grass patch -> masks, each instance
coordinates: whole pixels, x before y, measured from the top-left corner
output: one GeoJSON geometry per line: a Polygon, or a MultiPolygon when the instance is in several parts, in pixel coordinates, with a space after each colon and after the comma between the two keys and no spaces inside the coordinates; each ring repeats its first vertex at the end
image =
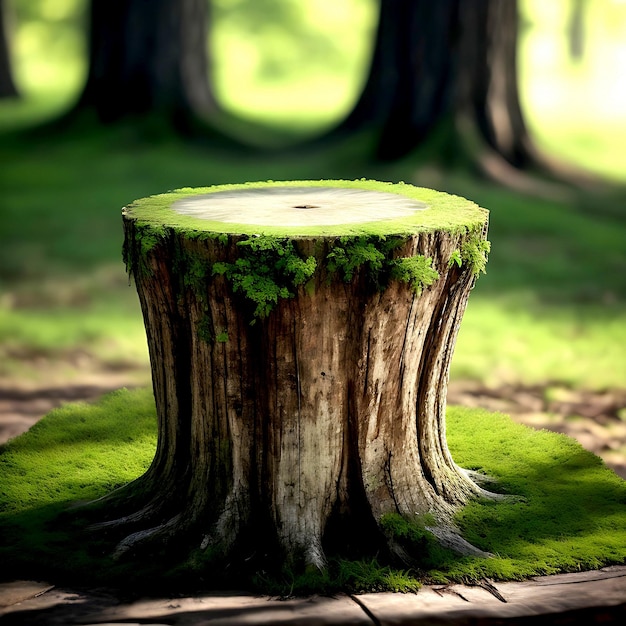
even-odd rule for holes
{"type": "Polygon", "coordinates": [[[532,293],[497,296],[484,292],[480,280],[466,310],[452,361],[451,374],[452,379],[472,379],[494,387],[504,384],[543,385],[553,382],[567,387],[600,391],[624,386],[626,367],[626,310],[621,306],[594,304],[582,304],[566,306],[548,305],[532,293]]]}
{"type": "MultiPolygon", "coordinates": [[[[467,540],[496,555],[489,559],[460,557],[435,545],[413,528],[399,528],[404,539],[418,542],[427,551],[420,571],[399,570],[376,560],[376,555],[367,555],[359,562],[333,558],[327,572],[270,576],[258,570],[236,578],[205,555],[194,555],[189,561],[173,563],[154,553],[147,563],[114,563],[107,557],[112,547],[104,536],[86,535],[78,522],[52,523],[72,501],[94,499],[140,475],[151,462],[156,442],[155,406],[149,389],[111,393],[95,404],[75,404],[53,411],[28,432],[0,448],[0,558],[4,564],[2,577],[38,577],[59,581],[137,586],[145,576],[152,581],[156,571],[165,584],[191,584],[207,588],[227,585],[250,586],[274,593],[303,593],[334,590],[367,591],[378,590],[415,591],[423,581],[467,581],[487,577],[499,580],[516,580],[535,575],[590,569],[626,561],[626,484],[595,456],[568,437],[515,424],[507,416],[474,409],[451,407],[448,412],[448,439],[455,460],[463,466],[494,476],[498,490],[519,496],[510,502],[473,502],[458,515],[458,524],[467,540]]],[[[391,518],[384,523],[397,527],[397,521],[391,518]]]]}

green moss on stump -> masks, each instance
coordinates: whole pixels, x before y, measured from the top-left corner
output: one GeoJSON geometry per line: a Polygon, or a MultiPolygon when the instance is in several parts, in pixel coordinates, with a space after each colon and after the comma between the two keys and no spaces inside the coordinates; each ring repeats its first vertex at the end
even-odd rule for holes
{"type": "Polygon", "coordinates": [[[304,283],[313,275],[317,266],[316,258],[310,256],[305,259],[301,258],[290,240],[267,236],[259,236],[239,241],[237,245],[241,251],[241,256],[232,263],[216,262],[212,267],[212,274],[217,275],[224,275],[231,283],[235,292],[243,293],[255,306],[254,318],[265,318],[276,305],[280,299],[293,297],[295,288],[304,283]]]}
{"type": "Polygon", "coordinates": [[[421,188],[403,183],[396,184],[362,179],[351,180],[271,181],[224,185],[201,188],[184,188],[136,200],[125,208],[125,216],[137,220],[138,225],[150,227],[156,237],[162,236],[165,228],[187,233],[192,237],[217,237],[221,234],[271,235],[290,238],[305,237],[378,235],[410,235],[421,232],[440,230],[456,233],[472,231],[482,232],[487,219],[488,212],[474,203],[464,198],[425,188],[421,188]],[[427,204],[429,209],[415,212],[413,216],[401,218],[350,224],[306,226],[255,225],[206,220],[178,213],[171,208],[175,202],[201,195],[226,191],[287,187],[310,187],[358,189],[396,194],[427,204]]]}
{"type": "Polygon", "coordinates": [[[214,262],[187,258],[185,251],[175,261],[184,277],[185,286],[191,288],[201,301],[204,287],[211,276],[225,276],[235,292],[242,293],[254,307],[253,320],[266,317],[282,299],[293,297],[298,287],[309,282],[307,290],[310,294],[315,287],[311,280],[320,265],[324,265],[329,281],[336,276],[349,283],[357,273],[363,272],[369,284],[378,289],[384,289],[392,279],[407,283],[418,295],[440,277],[431,259],[421,255],[397,258],[396,251],[417,234],[441,231],[465,237],[460,249],[453,252],[447,264],[469,267],[474,275],[484,272],[490,243],[483,239],[489,217],[486,210],[463,198],[402,183],[394,184],[362,179],[354,181],[337,180],[276,182],[272,181],[198,188],[186,188],[137,200],[124,209],[124,219],[133,223],[131,242],[127,233],[123,254],[129,273],[150,274],[148,254],[176,234],[191,240],[211,238],[225,249],[235,243],[239,256],[231,262],[214,262]],[[427,206],[406,217],[342,224],[295,226],[244,224],[218,221],[181,214],[172,208],[177,202],[215,193],[292,187],[354,189],[399,195],[427,206]],[[320,242],[325,239],[325,245],[315,247],[314,255],[302,254],[293,243],[304,239],[320,242]]]}

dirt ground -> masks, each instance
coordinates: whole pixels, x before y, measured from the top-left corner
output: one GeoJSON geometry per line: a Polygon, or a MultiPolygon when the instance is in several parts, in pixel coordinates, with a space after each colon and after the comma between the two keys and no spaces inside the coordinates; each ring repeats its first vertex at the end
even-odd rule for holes
{"type": "MultiPolygon", "coordinates": [[[[509,414],[517,421],[533,427],[564,433],[575,438],[586,448],[601,457],[618,474],[626,480],[626,388],[599,393],[573,390],[557,386],[539,386],[529,387],[505,385],[492,389],[471,381],[452,381],[449,387],[448,403],[474,407],[480,407],[509,414]]],[[[67,380],[50,370],[33,381],[23,382],[0,377],[0,444],[25,431],[49,411],[68,402],[91,401],[112,390],[149,384],[149,372],[144,368],[110,369],[94,367],[92,362],[83,372],[73,375],[67,380]]]]}

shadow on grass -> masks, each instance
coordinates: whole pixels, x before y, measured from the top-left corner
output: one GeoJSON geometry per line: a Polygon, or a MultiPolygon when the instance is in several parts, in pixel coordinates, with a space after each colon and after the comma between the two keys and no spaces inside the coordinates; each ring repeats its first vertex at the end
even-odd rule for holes
{"type": "Polygon", "coordinates": [[[398,571],[388,564],[377,562],[377,554],[363,555],[363,561],[343,561],[340,554],[332,555],[328,572],[303,577],[284,572],[275,576],[262,572],[266,564],[250,562],[243,570],[233,563],[218,562],[198,552],[157,550],[134,560],[112,561],[115,538],[85,530],[86,522],[78,516],[61,516],[72,501],[96,498],[142,474],[153,458],[156,434],[153,400],[149,389],[113,392],[94,405],[74,404],[53,412],[29,432],[0,449],[0,559],[4,565],[0,578],[45,578],[53,582],[123,586],[155,591],[155,578],[170,589],[254,588],[275,593],[351,590],[411,589],[419,585],[419,581],[468,581],[487,577],[498,580],[514,580],[536,575],[596,568],[626,561],[626,483],[603,465],[601,460],[564,435],[534,430],[514,423],[506,416],[477,409],[450,408],[448,414],[448,440],[454,458],[461,466],[481,471],[497,479],[496,489],[517,497],[501,502],[479,501],[469,504],[457,517],[466,540],[496,555],[490,559],[461,557],[448,551],[437,551],[437,560],[420,571],[398,571]]]}
{"type": "MultiPolygon", "coordinates": [[[[605,466],[601,459],[585,449],[575,440],[562,434],[535,430],[512,422],[508,416],[455,407],[449,411],[449,443],[455,460],[463,466],[482,471],[497,479],[498,490],[517,496],[508,502],[481,501],[471,503],[457,516],[466,540],[496,554],[495,558],[482,563],[473,562],[472,571],[495,578],[513,578],[597,568],[612,563],[623,563],[626,559],[626,482],[605,466]],[[473,439],[463,435],[463,423],[471,423],[477,436],[473,439]]],[[[456,577],[456,564],[444,573],[456,577]]]]}

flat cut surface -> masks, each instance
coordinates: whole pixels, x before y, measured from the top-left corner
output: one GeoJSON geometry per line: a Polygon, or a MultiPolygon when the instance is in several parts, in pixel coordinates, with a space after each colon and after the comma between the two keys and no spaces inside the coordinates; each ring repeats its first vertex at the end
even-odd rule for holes
{"type": "Polygon", "coordinates": [[[134,220],[145,236],[151,229],[156,237],[162,236],[165,228],[184,233],[219,233],[256,236],[260,234],[289,238],[312,237],[394,236],[441,231],[457,233],[470,231],[482,232],[488,221],[488,212],[470,200],[431,189],[405,184],[360,179],[356,180],[322,180],[262,181],[193,188],[187,187],[135,200],[121,210],[125,220],[134,220]]]}
{"type": "Polygon", "coordinates": [[[398,194],[367,190],[329,187],[307,187],[288,186],[269,188],[249,188],[205,194],[176,201],[171,209],[180,214],[213,221],[262,225],[301,226],[333,225],[351,223],[363,223],[382,220],[409,217],[417,211],[428,209],[428,204],[398,194]]]}

